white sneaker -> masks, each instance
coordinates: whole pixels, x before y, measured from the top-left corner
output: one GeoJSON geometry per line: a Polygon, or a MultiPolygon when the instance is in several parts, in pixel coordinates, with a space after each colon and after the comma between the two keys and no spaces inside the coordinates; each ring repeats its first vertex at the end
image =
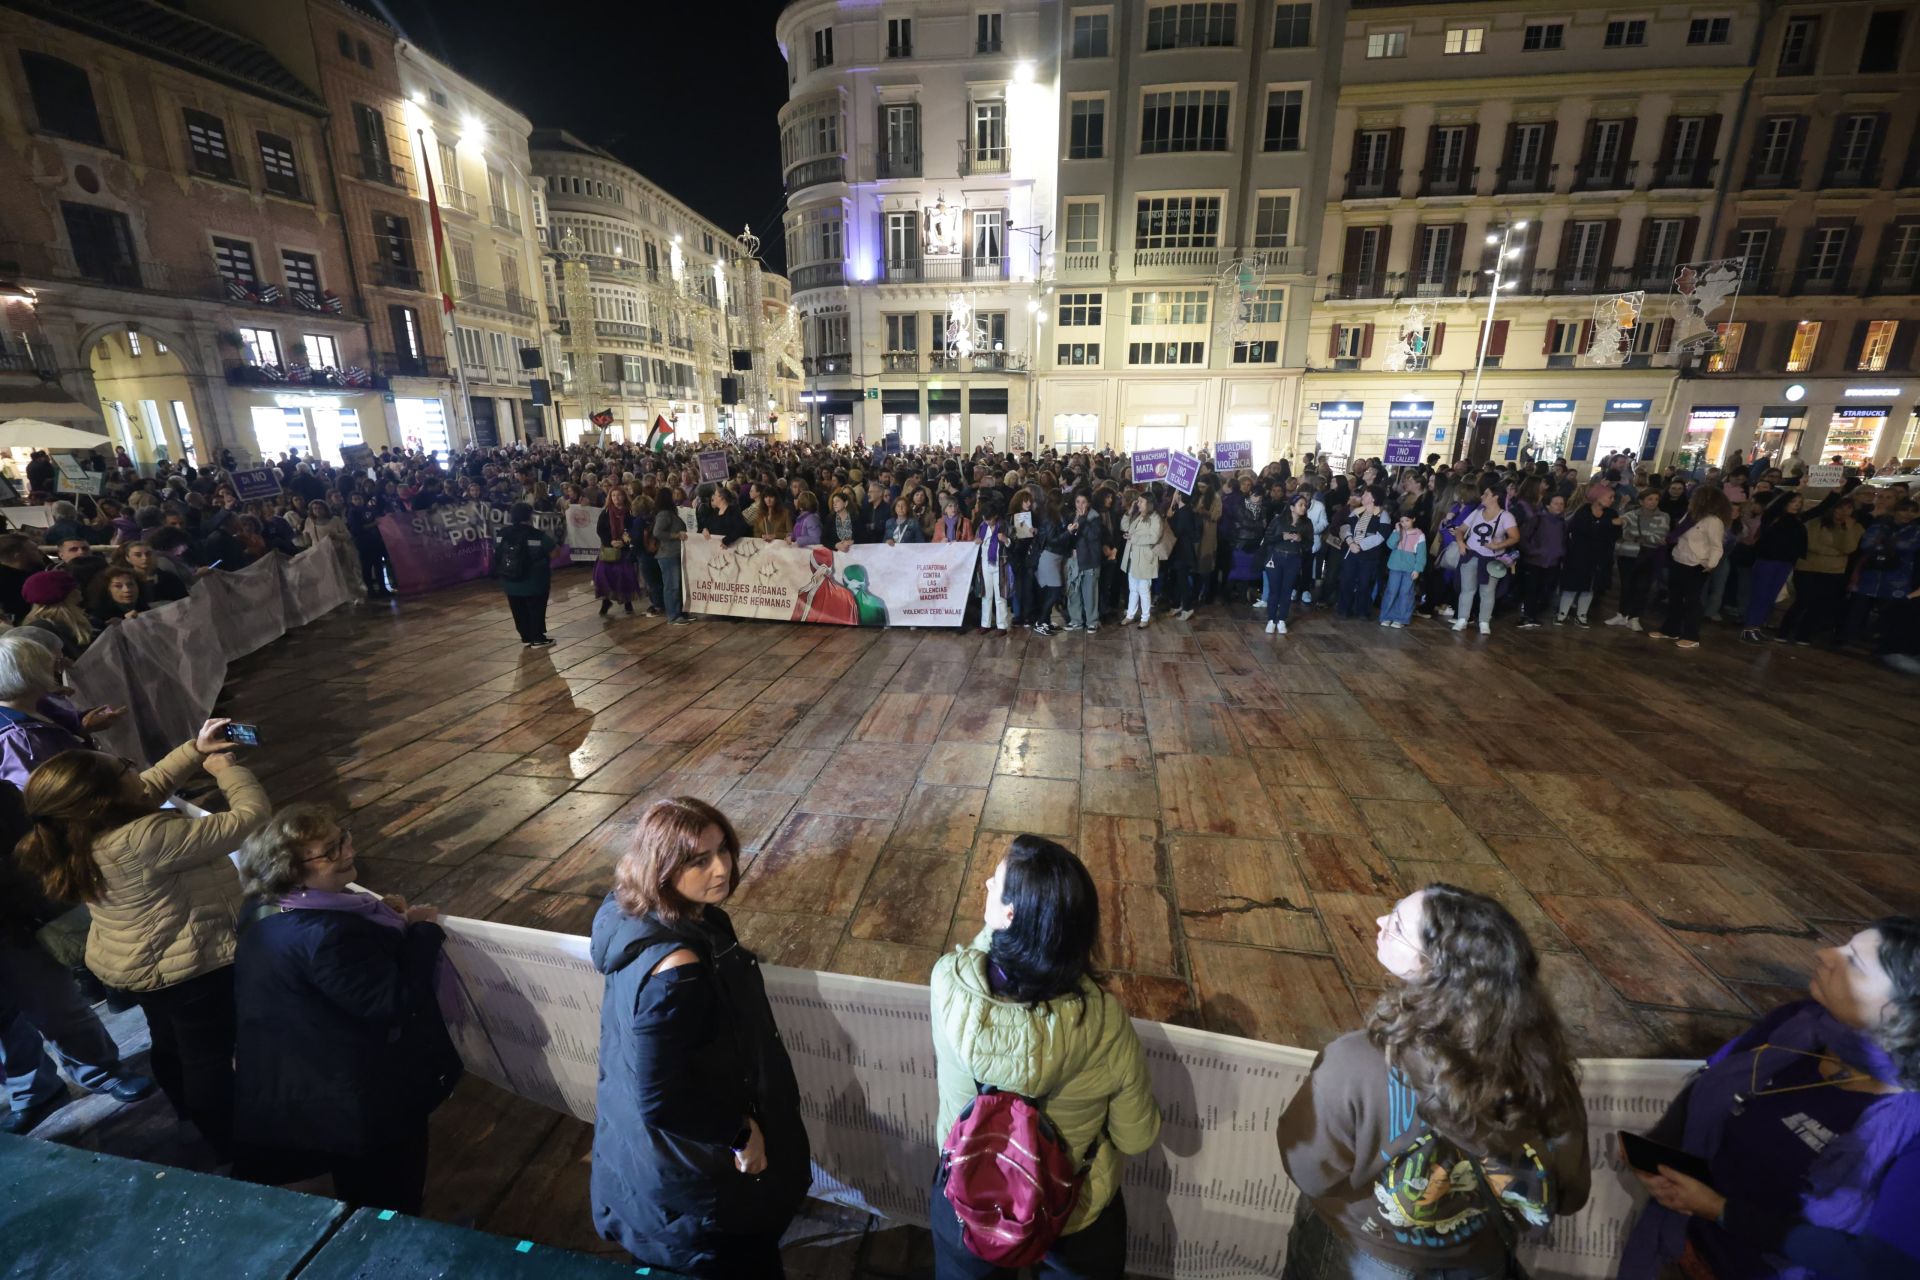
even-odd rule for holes
{"type": "Polygon", "coordinates": [[[1643,628],[1639,619],[1635,618],[1627,620],[1626,624],[1629,629],[1634,632],[1642,632],[1643,628]]]}
{"type": "Polygon", "coordinates": [[[1312,591],[1303,590],[1300,594],[1301,603],[1309,605],[1313,603],[1312,591]]]}
{"type": "Polygon", "coordinates": [[[1134,621],[1135,615],[1130,611],[1123,615],[1119,625],[1125,625],[1130,622],[1134,621]]]}
{"type": "Polygon", "coordinates": [[[1139,629],[1147,629],[1149,625],[1149,615],[1142,615],[1139,620],[1137,625],[1139,629]]]}
{"type": "Polygon", "coordinates": [[[1485,635],[1490,634],[1491,628],[1488,622],[1483,620],[1479,624],[1479,630],[1480,634],[1485,635]]]}
{"type": "Polygon", "coordinates": [[[1276,621],[1273,625],[1276,629],[1276,634],[1281,635],[1285,635],[1289,632],[1285,621],[1276,621]]]}
{"type": "Polygon", "coordinates": [[[1454,608],[1450,605],[1441,604],[1435,611],[1436,617],[1443,618],[1452,618],[1455,613],[1454,608]]]}
{"type": "Polygon", "coordinates": [[[1456,632],[1461,632],[1465,631],[1469,624],[1467,619],[1462,618],[1454,622],[1451,629],[1456,632]]]}
{"type": "Polygon", "coordinates": [[[1394,625],[1390,620],[1382,619],[1379,625],[1384,628],[1388,628],[1394,625]]]}
{"type": "Polygon", "coordinates": [[[1269,620],[1265,626],[1265,634],[1271,635],[1277,633],[1278,621],[1269,620]]]}
{"type": "Polygon", "coordinates": [[[1257,610],[1266,608],[1266,602],[1263,597],[1254,601],[1252,607],[1257,610]]]}
{"type": "Polygon", "coordinates": [[[1604,625],[1611,626],[1624,626],[1628,625],[1628,621],[1623,614],[1615,613],[1617,614],[1606,620],[1604,625]]]}

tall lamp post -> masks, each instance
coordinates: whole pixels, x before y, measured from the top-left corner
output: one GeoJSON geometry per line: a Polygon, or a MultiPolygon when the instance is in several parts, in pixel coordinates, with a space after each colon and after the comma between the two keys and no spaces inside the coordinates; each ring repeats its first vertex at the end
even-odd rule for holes
{"type": "MultiPolygon", "coordinates": [[[[1489,246],[1498,245],[1493,267],[1488,272],[1492,278],[1488,296],[1487,312],[1479,342],[1472,393],[1470,403],[1468,429],[1477,432],[1482,378],[1492,333],[1497,303],[1503,289],[1511,289],[1517,281],[1507,279],[1505,275],[1507,261],[1520,257],[1523,252],[1517,241],[1529,226],[1525,219],[1505,225],[1498,234],[1489,233],[1485,240],[1489,246]]],[[[1452,459],[1457,465],[1465,442],[1457,425],[1452,459]]],[[[1458,424],[1461,415],[1455,415],[1458,424]]]]}

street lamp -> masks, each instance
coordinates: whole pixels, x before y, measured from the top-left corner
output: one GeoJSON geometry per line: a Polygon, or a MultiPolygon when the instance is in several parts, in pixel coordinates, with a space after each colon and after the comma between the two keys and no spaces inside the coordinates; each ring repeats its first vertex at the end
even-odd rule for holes
{"type": "MultiPolygon", "coordinates": [[[[1506,263],[1522,255],[1523,250],[1517,242],[1529,225],[1525,219],[1505,225],[1498,234],[1490,232],[1486,237],[1486,244],[1498,247],[1493,266],[1487,272],[1492,278],[1488,296],[1487,312],[1479,341],[1470,411],[1473,428],[1478,426],[1481,385],[1493,327],[1497,303],[1502,290],[1512,288],[1517,281],[1505,279],[1506,263]]],[[[1457,427],[1452,459],[1456,464],[1459,460],[1464,441],[1457,427]]]]}

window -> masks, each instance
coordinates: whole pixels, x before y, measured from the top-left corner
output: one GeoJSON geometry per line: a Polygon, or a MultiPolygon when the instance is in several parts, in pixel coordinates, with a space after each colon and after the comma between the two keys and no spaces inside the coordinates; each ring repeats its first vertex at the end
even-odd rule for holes
{"type": "Polygon", "coordinates": [[[1068,159],[1098,159],[1104,155],[1104,133],[1105,99],[1097,98],[1074,98],[1070,104],[1070,127],[1068,151],[1068,159]]]}
{"type": "Polygon", "coordinates": [[[1883,273],[1891,279],[1910,283],[1920,271],[1920,222],[1904,222],[1896,225],[1889,231],[1884,254],[1883,273]]]}
{"type": "Polygon", "coordinates": [[[1279,343],[1277,339],[1236,341],[1233,345],[1233,364],[1268,364],[1279,363],[1279,343]]]}
{"type": "Polygon", "coordinates": [[[1695,18],[1690,20],[1686,44],[1693,45],[1727,44],[1730,38],[1730,17],[1712,17],[1710,18],[1695,18]]]}
{"type": "Polygon", "coordinates": [[[1267,97],[1263,150],[1269,152],[1297,151],[1302,148],[1302,137],[1305,89],[1275,89],[1269,91],[1267,97]]]}
{"type": "Polygon", "coordinates": [[[22,51],[20,55],[39,128],[42,132],[84,143],[105,146],[105,138],[88,75],[83,68],[38,52],[22,51]]]}
{"type": "Polygon", "coordinates": [[[1818,226],[1809,233],[1809,244],[1805,274],[1808,281],[1826,283],[1838,280],[1850,237],[1851,227],[1842,225],[1818,226]]]}
{"type": "Polygon", "coordinates": [[[1891,353],[1898,322],[1889,320],[1880,320],[1867,322],[1867,330],[1857,361],[1857,370],[1861,372],[1879,372],[1885,370],[1891,353]]]}
{"type": "Polygon", "coordinates": [[[1888,73],[1898,71],[1905,14],[1897,10],[1879,10],[1870,15],[1859,64],[1860,73],[1888,73]]]}
{"type": "Polygon", "coordinates": [[[1081,253],[1097,253],[1101,246],[1101,205],[1098,201],[1070,200],[1065,203],[1064,251],[1070,254],[1081,253]]]}
{"type": "Polygon", "coordinates": [[[1066,327],[1083,327],[1098,326],[1103,323],[1103,294],[1098,292],[1064,293],[1060,295],[1056,311],[1058,325],[1066,327]]]}
{"type": "Polygon", "coordinates": [[[1575,320],[1556,320],[1548,322],[1548,336],[1547,355],[1552,356],[1569,357],[1578,355],[1580,351],[1580,339],[1583,329],[1582,322],[1575,320]]]}
{"type": "Polygon", "coordinates": [[[1483,51],[1485,32],[1485,26],[1472,26],[1450,27],[1444,33],[1443,53],[1447,55],[1478,54],[1483,51]]]}
{"type": "Polygon", "coordinates": [[[1335,325],[1332,344],[1335,360],[1362,360],[1365,348],[1366,326],[1358,325],[1335,325]]]}
{"type": "Polygon", "coordinates": [[[1285,248],[1289,245],[1293,205],[1291,195],[1263,195],[1257,196],[1252,242],[1254,248],[1285,248]]]}
{"type": "Polygon", "coordinates": [[[1398,58],[1405,56],[1407,32],[1401,30],[1370,33],[1367,38],[1366,55],[1368,59],[1398,58]]]}
{"type": "Polygon", "coordinates": [[[1136,249],[1151,249],[1217,246],[1222,198],[1218,196],[1157,196],[1140,198],[1137,204],[1136,227],[1136,249]]]}
{"type": "Polygon", "coordinates": [[[1312,5],[1308,3],[1281,3],[1276,5],[1272,46],[1276,48],[1302,48],[1311,46],[1311,27],[1312,5]]]}
{"type": "Polygon", "coordinates": [[[913,313],[886,314],[887,351],[894,353],[913,353],[918,351],[917,336],[917,314],[913,313]]]}
{"type": "Polygon", "coordinates": [[[1607,226],[1605,221],[1582,221],[1572,223],[1565,235],[1564,242],[1568,246],[1567,257],[1563,264],[1567,283],[1589,288],[1596,282],[1600,273],[1612,265],[1601,261],[1607,226]]]}
{"type": "Polygon", "coordinates": [[[273,193],[294,198],[301,198],[302,191],[292,143],[289,139],[263,131],[256,133],[266,190],[273,193]]]}
{"type": "Polygon", "coordinates": [[[1642,266],[1646,279],[1665,281],[1672,277],[1683,248],[1682,241],[1685,230],[1685,219],[1655,219],[1651,221],[1647,241],[1647,260],[1642,266]]]}
{"type": "Polygon", "coordinates": [[[1133,325],[1204,325],[1208,323],[1211,291],[1187,289],[1149,292],[1133,292],[1130,299],[1129,323],[1133,325]]]}
{"type": "Polygon", "coordinates": [[[976,166],[1001,164],[1004,160],[1006,149],[1006,129],[1005,102],[998,100],[983,100],[972,103],[972,153],[971,162],[976,166]]]}
{"type": "Polygon", "coordinates": [[[355,132],[358,148],[358,172],[363,179],[394,185],[394,169],[391,163],[384,117],[380,112],[364,104],[354,102],[355,132]]]}
{"type": "Polygon", "coordinates": [[[1415,265],[1415,282],[1423,293],[1443,292],[1447,290],[1457,244],[1455,227],[1450,224],[1421,226],[1418,243],[1418,255],[1415,265]]]}
{"type": "Polygon", "coordinates": [[[1056,364],[1062,366],[1073,366],[1096,365],[1100,363],[1100,343],[1058,343],[1056,354],[1056,364]]]}
{"type": "Polygon", "coordinates": [[[283,249],[281,253],[282,275],[289,291],[303,291],[318,299],[321,289],[316,258],[314,254],[283,249]]]}
{"type": "Polygon", "coordinates": [[[1853,114],[1842,118],[1836,130],[1831,154],[1829,180],[1832,185],[1865,186],[1874,180],[1868,170],[1876,150],[1879,116],[1871,114],[1853,114]]]}
{"type": "Polygon", "coordinates": [[[1818,348],[1823,323],[1816,321],[1801,321],[1796,326],[1786,362],[1785,372],[1805,372],[1811,368],[1818,348]]]}
{"type": "Polygon", "coordinates": [[[78,274],[84,279],[135,288],[142,287],[142,277],[134,249],[129,221],[122,212],[64,200],[60,206],[78,274]]]}
{"type": "Polygon", "coordinates": [[[1542,51],[1559,50],[1563,48],[1564,34],[1564,24],[1560,23],[1528,24],[1524,29],[1522,51],[1542,51]]]}
{"type": "Polygon", "coordinates": [[[280,348],[276,332],[270,329],[241,327],[238,331],[247,363],[256,366],[278,366],[281,362],[280,348]]]}
{"type": "Polygon", "coordinates": [[[1071,48],[1070,56],[1074,59],[1106,58],[1109,54],[1111,15],[1106,12],[1077,12],[1072,15],[1071,48]]]}
{"type": "Polygon", "coordinates": [[[1704,367],[1707,373],[1729,373],[1738,370],[1740,353],[1744,340],[1746,324],[1742,322],[1716,324],[1716,349],[1707,357],[1704,367]]]}
{"type": "Polygon", "coordinates": [[[354,56],[352,38],[344,31],[336,31],[337,50],[342,58],[352,60],[354,56]]]}
{"type": "Polygon", "coordinates": [[[834,60],[833,51],[833,29],[828,27],[817,29],[813,32],[813,52],[812,67],[816,70],[832,65],[834,60]]]}
{"type": "Polygon", "coordinates": [[[1165,342],[1154,341],[1150,342],[1129,342],[1128,347],[1128,363],[1135,366],[1158,365],[1200,365],[1205,363],[1205,343],[1200,341],[1185,341],[1165,342]]]}
{"type": "Polygon", "coordinates": [[[1150,51],[1180,48],[1233,46],[1236,40],[1237,3],[1191,3],[1154,6],[1147,11],[1145,48],[1150,51]]]}
{"type": "Polygon", "coordinates": [[[1796,149],[1800,118],[1793,116],[1774,116],[1762,121],[1756,146],[1754,163],[1756,176],[1764,179],[1781,180],[1790,176],[1789,167],[1796,149]]]}
{"type": "Polygon", "coordinates": [[[449,243],[456,281],[463,291],[478,288],[476,257],[473,244],[467,240],[456,238],[450,238],[449,243]]]}
{"type": "Polygon", "coordinates": [[[1002,15],[997,12],[976,14],[976,54],[1000,53],[1002,49],[1002,15]]]}
{"type": "Polygon", "coordinates": [[[911,18],[900,17],[887,19],[887,58],[908,58],[912,56],[913,31],[911,18]]]}
{"type": "Polygon", "coordinates": [[[175,400],[170,402],[173,420],[181,442],[182,448],[189,462],[198,465],[198,459],[190,421],[185,402],[175,400]]]}
{"type": "Polygon", "coordinates": [[[366,41],[356,41],[357,60],[362,67],[372,69],[374,64],[370,48],[366,41]]]}
{"type": "Polygon", "coordinates": [[[1785,25],[1777,73],[1782,76],[1813,74],[1815,67],[1820,21],[1816,15],[1789,18],[1785,25]]]}
{"type": "Polygon", "coordinates": [[[900,267],[916,262],[919,257],[918,214],[912,211],[897,211],[886,214],[885,233],[885,247],[886,261],[890,266],[900,267]]]}
{"type": "Polygon", "coordinates": [[[1631,47],[1641,47],[1645,45],[1647,24],[1646,19],[1614,19],[1607,22],[1603,40],[1604,47],[1610,48],[1631,47]]]}
{"type": "Polygon", "coordinates": [[[1283,320],[1285,290],[1280,287],[1257,289],[1247,305],[1247,319],[1249,324],[1280,324],[1283,320]]]}
{"type": "Polygon", "coordinates": [[[1001,210],[977,210],[972,213],[972,234],[971,249],[972,259],[976,264],[992,265],[1000,263],[1004,253],[1004,233],[1005,213],[1001,210]]]}
{"type": "Polygon", "coordinates": [[[217,272],[224,280],[252,287],[258,279],[253,248],[250,242],[214,236],[212,243],[217,272]]]}
{"type": "Polygon", "coordinates": [[[199,175],[230,181],[234,178],[235,171],[224,122],[218,116],[187,108],[183,113],[190,150],[189,161],[192,171],[199,175]]]}
{"type": "Polygon", "coordinates": [[[139,358],[142,354],[142,341],[138,330],[128,329],[126,335],[129,355],[134,358],[139,358]]]}
{"type": "Polygon", "coordinates": [[[1230,90],[1194,89],[1145,93],[1142,102],[1140,148],[1142,154],[1227,150],[1231,95],[1230,90]]]}
{"type": "Polygon", "coordinates": [[[318,334],[303,334],[300,338],[306,349],[308,366],[318,369],[343,369],[337,339],[330,335],[318,334]]]}
{"type": "Polygon", "coordinates": [[[1734,239],[1734,252],[1743,258],[1742,279],[1744,284],[1757,285],[1761,283],[1772,235],[1772,227],[1742,227],[1736,229],[1734,239]]]}

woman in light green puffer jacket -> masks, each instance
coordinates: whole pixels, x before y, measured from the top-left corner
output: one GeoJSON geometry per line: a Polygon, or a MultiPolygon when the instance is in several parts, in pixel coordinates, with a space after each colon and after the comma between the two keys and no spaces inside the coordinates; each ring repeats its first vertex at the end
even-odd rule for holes
{"type": "MultiPolygon", "coordinates": [[[[977,1092],[976,1082],[1046,1101],[1043,1108],[1072,1152],[1083,1153],[1099,1139],[1078,1203],[1047,1260],[1047,1275],[1119,1278],[1125,1270],[1126,1214],[1120,1188],[1124,1157],[1146,1151],[1158,1137],[1161,1122],[1140,1042],[1120,1001],[1101,987],[1090,957],[1098,934],[1098,891],[1077,856],[1051,840],[1023,834],[1015,838],[986,887],[985,927],[972,943],[937,961],[930,980],[939,1095],[938,1133],[945,1135],[977,1092]]],[[[930,1204],[938,1280],[969,1280],[997,1273],[966,1250],[951,1206],[937,1186],[930,1204]]]]}

